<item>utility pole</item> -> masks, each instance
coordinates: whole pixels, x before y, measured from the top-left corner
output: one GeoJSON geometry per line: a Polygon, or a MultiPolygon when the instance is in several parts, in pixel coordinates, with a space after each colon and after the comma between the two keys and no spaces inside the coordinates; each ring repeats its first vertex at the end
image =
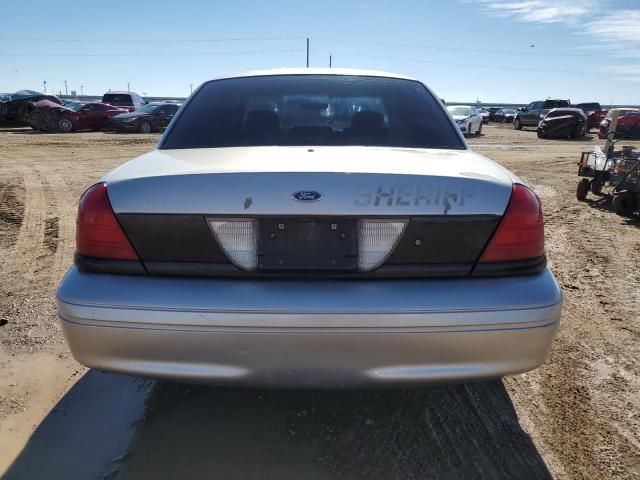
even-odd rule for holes
{"type": "Polygon", "coordinates": [[[127,82],[127,92],[128,92],[132,91],[130,89],[130,82],[127,82]]]}
{"type": "Polygon", "coordinates": [[[330,53],[329,58],[329,68],[332,68],[332,56],[330,53]]]}
{"type": "Polygon", "coordinates": [[[193,91],[193,84],[190,84],[190,92],[192,95],[193,91]]]}
{"type": "Polygon", "coordinates": [[[309,52],[310,42],[308,37],[306,40],[306,67],[309,68],[309,52]]]}
{"type": "Polygon", "coordinates": [[[64,80],[65,88],[65,95],[68,95],[67,80],[64,80]]]}
{"type": "Polygon", "coordinates": [[[83,85],[80,86],[81,96],[83,96],[83,85]]]}
{"type": "Polygon", "coordinates": [[[46,89],[47,81],[45,80],[43,80],[44,92],[42,92],[46,94],[46,89]]]}

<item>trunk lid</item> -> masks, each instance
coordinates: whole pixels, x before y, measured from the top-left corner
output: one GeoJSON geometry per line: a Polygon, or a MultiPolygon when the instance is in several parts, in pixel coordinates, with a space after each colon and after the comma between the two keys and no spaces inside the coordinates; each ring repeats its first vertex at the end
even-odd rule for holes
{"type": "Polygon", "coordinates": [[[156,150],[123,165],[106,176],[110,199],[115,213],[252,215],[357,216],[459,215],[502,215],[511,195],[513,179],[506,170],[493,162],[468,150],[434,150],[369,147],[236,147],[210,149],[156,150]],[[300,192],[317,192],[323,197],[318,201],[297,201],[291,196],[300,192]]]}

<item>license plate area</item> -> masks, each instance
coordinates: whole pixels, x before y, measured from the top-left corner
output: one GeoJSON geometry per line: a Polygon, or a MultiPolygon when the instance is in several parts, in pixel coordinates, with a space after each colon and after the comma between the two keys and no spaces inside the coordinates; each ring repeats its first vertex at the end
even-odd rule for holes
{"type": "Polygon", "coordinates": [[[356,220],[348,219],[337,220],[333,219],[261,219],[259,223],[258,244],[258,268],[264,270],[305,270],[316,271],[357,270],[357,231],[356,220]]]}

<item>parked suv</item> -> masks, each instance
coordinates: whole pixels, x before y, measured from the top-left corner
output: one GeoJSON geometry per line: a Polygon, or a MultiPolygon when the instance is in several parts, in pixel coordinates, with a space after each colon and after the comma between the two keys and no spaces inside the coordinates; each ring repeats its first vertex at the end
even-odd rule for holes
{"type": "Polygon", "coordinates": [[[528,126],[537,127],[541,119],[553,108],[568,108],[572,106],[569,100],[553,100],[549,99],[542,101],[535,101],[524,107],[519,108],[513,123],[514,129],[521,130],[523,127],[528,126]]]}
{"type": "Polygon", "coordinates": [[[117,107],[124,108],[130,111],[134,111],[147,103],[139,95],[133,92],[108,92],[103,95],[102,99],[102,103],[108,104],[117,107]]]}

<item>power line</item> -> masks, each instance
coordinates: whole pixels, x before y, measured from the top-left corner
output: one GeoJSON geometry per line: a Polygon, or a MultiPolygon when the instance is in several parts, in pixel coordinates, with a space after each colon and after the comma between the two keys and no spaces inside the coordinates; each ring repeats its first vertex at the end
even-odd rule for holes
{"type": "Polygon", "coordinates": [[[610,73],[604,73],[588,71],[581,71],[559,70],[554,68],[544,69],[538,69],[522,67],[513,67],[496,65],[476,64],[462,63],[446,62],[430,60],[424,60],[412,58],[408,58],[392,57],[372,55],[341,52],[337,51],[332,53],[346,56],[359,57],[386,60],[407,62],[414,63],[422,63],[444,65],[462,67],[486,68],[491,69],[518,71],[525,71],[549,73],[564,73],[584,75],[610,76],[610,73]]]}
{"type": "Polygon", "coordinates": [[[169,53],[146,53],[142,54],[132,53],[101,53],[79,54],[70,53],[58,54],[0,54],[0,57],[154,57],[177,56],[202,56],[225,55],[245,55],[264,54],[301,52],[304,49],[286,49],[284,50],[264,50],[242,51],[216,52],[191,52],[169,53]]]}
{"type": "MultiPolygon", "coordinates": [[[[245,37],[215,38],[207,39],[203,38],[197,39],[178,39],[170,38],[154,39],[144,38],[135,40],[135,43],[158,43],[163,42],[167,43],[212,42],[231,42],[254,41],[272,41],[299,40],[307,37],[303,37],[292,36],[290,37],[245,37]]],[[[58,42],[62,43],[69,42],[94,43],[131,43],[131,40],[108,38],[110,39],[98,39],[70,38],[66,39],[56,38],[42,38],[0,37],[1,40],[17,41],[52,42],[58,42]]]]}
{"type": "Polygon", "coordinates": [[[325,41],[339,43],[348,43],[386,47],[401,48],[426,49],[447,51],[458,51],[480,53],[515,55],[549,56],[558,57],[579,57],[602,58],[601,56],[590,54],[553,53],[549,52],[518,51],[483,49],[444,46],[428,45],[402,44],[379,42],[373,42],[358,40],[339,39],[319,37],[314,37],[315,40],[325,41]]]}

